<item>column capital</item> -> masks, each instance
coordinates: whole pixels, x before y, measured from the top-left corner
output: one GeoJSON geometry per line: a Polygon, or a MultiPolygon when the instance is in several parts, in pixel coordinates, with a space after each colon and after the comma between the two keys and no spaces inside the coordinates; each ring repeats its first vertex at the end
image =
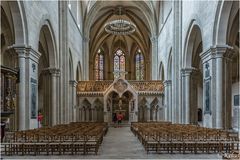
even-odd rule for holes
{"type": "Polygon", "coordinates": [[[181,75],[184,76],[190,76],[190,75],[193,71],[197,71],[197,69],[192,67],[190,68],[182,68],[181,71],[181,75]]]}
{"type": "Polygon", "coordinates": [[[84,38],[82,38],[84,42],[89,42],[90,40],[90,38],[85,36],[82,37],[84,38]]]}
{"type": "Polygon", "coordinates": [[[227,58],[231,59],[233,57],[234,53],[234,48],[228,45],[215,45],[217,46],[212,46],[208,49],[205,51],[201,53],[200,52],[200,56],[203,62],[204,62],[210,59],[217,58],[227,58]]]}
{"type": "Polygon", "coordinates": [[[73,86],[71,87],[76,87],[78,83],[76,80],[71,80],[70,79],[69,84],[73,86]]]}
{"type": "Polygon", "coordinates": [[[16,53],[17,51],[18,56],[24,58],[22,57],[26,58],[28,57],[30,58],[34,61],[38,63],[38,61],[41,55],[42,54],[35,49],[30,46],[29,46],[22,44],[13,44],[12,46],[8,46],[8,49],[12,50],[11,49],[15,50],[16,53]]]}
{"type": "Polygon", "coordinates": [[[60,76],[60,69],[56,68],[48,68],[49,73],[54,76],[60,76]]]}
{"type": "Polygon", "coordinates": [[[152,43],[156,43],[158,39],[159,38],[155,35],[156,36],[152,36],[150,39],[152,43]]]}
{"type": "Polygon", "coordinates": [[[171,80],[166,80],[163,82],[165,87],[167,86],[171,86],[172,82],[171,80]]]}
{"type": "Polygon", "coordinates": [[[43,74],[49,74],[53,76],[60,76],[60,69],[56,68],[52,68],[48,67],[50,68],[44,68],[42,71],[43,74]]]}

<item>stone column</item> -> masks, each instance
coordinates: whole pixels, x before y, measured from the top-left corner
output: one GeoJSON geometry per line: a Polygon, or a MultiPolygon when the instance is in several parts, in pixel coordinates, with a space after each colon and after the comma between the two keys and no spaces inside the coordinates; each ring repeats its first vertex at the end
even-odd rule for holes
{"type": "Polygon", "coordinates": [[[164,106],[165,105],[164,107],[165,121],[172,121],[172,96],[171,92],[172,88],[172,84],[171,80],[168,80],[164,81],[164,94],[165,102],[164,106]]]}
{"type": "Polygon", "coordinates": [[[191,86],[190,82],[191,78],[190,80],[191,73],[193,69],[194,68],[185,68],[181,70],[183,86],[182,87],[182,109],[181,114],[182,120],[181,122],[185,124],[189,124],[190,122],[190,113],[191,95],[190,97],[191,93],[190,86],[191,86]]]}
{"type": "Polygon", "coordinates": [[[180,71],[182,64],[182,56],[181,58],[182,52],[182,17],[182,1],[172,1],[172,15],[173,19],[172,24],[173,25],[172,30],[173,28],[172,35],[173,40],[172,49],[172,91],[173,89],[172,96],[172,114],[173,112],[172,118],[172,122],[175,123],[179,123],[181,120],[181,116],[180,118],[181,112],[181,75],[180,71]]]}
{"type": "Polygon", "coordinates": [[[19,85],[19,117],[19,130],[24,130],[28,128],[26,128],[27,122],[27,118],[26,113],[27,115],[26,109],[25,94],[25,90],[26,84],[25,86],[26,79],[26,75],[25,70],[26,72],[25,65],[25,57],[26,51],[24,49],[18,48],[20,49],[16,49],[17,55],[18,53],[19,67],[19,85]]]}
{"type": "Polygon", "coordinates": [[[58,83],[57,83],[58,81],[57,80],[60,75],[60,69],[54,68],[49,68],[49,72],[51,76],[51,99],[52,115],[51,113],[52,121],[52,126],[56,125],[57,123],[58,125],[57,119],[58,121],[59,111],[59,106],[58,101],[57,97],[58,99],[57,92],[58,94],[57,89],[58,83]]]}
{"type": "Polygon", "coordinates": [[[150,40],[151,40],[152,48],[152,62],[151,60],[152,64],[151,62],[152,69],[151,76],[152,80],[157,80],[158,66],[157,68],[158,62],[158,40],[157,36],[152,36],[150,40]]]}
{"type": "Polygon", "coordinates": [[[95,109],[93,108],[91,108],[92,119],[91,120],[93,123],[95,120],[95,115],[94,112],[95,114],[95,109]]]}
{"type": "Polygon", "coordinates": [[[83,108],[82,106],[81,111],[81,116],[82,122],[85,122],[86,116],[86,108],[83,108]]]}
{"type": "Polygon", "coordinates": [[[83,51],[84,49],[83,57],[84,61],[83,62],[83,67],[84,73],[83,78],[84,80],[88,80],[89,78],[89,62],[88,64],[89,60],[89,38],[87,37],[83,37],[83,51]]]}
{"type": "Polygon", "coordinates": [[[151,114],[152,118],[152,121],[155,121],[155,114],[156,114],[155,110],[155,106],[152,106],[152,114],[151,112],[152,116],[151,114]]]}
{"type": "Polygon", "coordinates": [[[230,93],[231,89],[227,83],[231,83],[231,76],[226,76],[230,68],[226,64],[231,62],[231,58],[233,54],[232,50],[233,48],[227,45],[216,45],[218,46],[211,47],[200,55],[202,59],[204,68],[204,75],[203,73],[204,81],[203,90],[204,94],[203,103],[204,108],[203,109],[204,113],[203,124],[206,127],[211,127],[227,129],[231,127],[226,125],[228,121],[231,121],[231,117],[227,116],[226,112],[231,112],[231,108],[227,110],[228,107],[227,104],[230,104],[231,98],[228,93],[230,93]]]}
{"type": "Polygon", "coordinates": [[[77,85],[77,81],[73,80],[71,80],[69,81],[70,85],[70,89],[71,97],[70,97],[71,99],[69,107],[69,121],[72,122],[76,122],[76,116],[77,118],[76,112],[77,114],[76,109],[76,98],[77,96],[76,91],[77,93],[76,89],[77,85]]]}
{"type": "Polygon", "coordinates": [[[19,91],[19,130],[23,130],[28,129],[37,128],[38,124],[37,119],[38,112],[37,114],[38,108],[38,61],[41,54],[29,46],[19,45],[14,45],[9,47],[9,49],[14,49],[18,55],[19,61],[19,71],[20,76],[19,91]]]}
{"type": "Polygon", "coordinates": [[[89,122],[90,120],[90,115],[91,111],[90,113],[90,107],[87,107],[86,110],[86,122],[89,122]]]}
{"type": "Polygon", "coordinates": [[[160,108],[157,106],[155,111],[156,113],[156,121],[159,121],[160,108]]]}
{"type": "Polygon", "coordinates": [[[149,123],[150,119],[150,113],[151,115],[150,110],[150,106],[147,106],[146,109],[147,120],[149,123]]]}
{"type": "Polygon", "coordinates": [[[142,106],[139,106],[138,111],[138,121],[141,122],[142,120],[142,106]]]}
{"type": "Polygon", "coordinates": [[[59,89],[61,99],[60,100],[60,123],[62,124],[67,123],[68,119],[67,118],[68,112],[67,107],[69,106],[68,97],[69,92],[68,91],[69,85],[68,87],[69,81],[69,55],[68,36],[69,38],[68,32],[69,34],[68,30],[69,20],[68,21],[69,13],[68,2],[66,1],[59,1],[58,6],[60,11],[58,15],[59,25],[59,61],[60,59],[59,65],[61,72],[60,81],[60,85],[61,87],[59,89]]]}

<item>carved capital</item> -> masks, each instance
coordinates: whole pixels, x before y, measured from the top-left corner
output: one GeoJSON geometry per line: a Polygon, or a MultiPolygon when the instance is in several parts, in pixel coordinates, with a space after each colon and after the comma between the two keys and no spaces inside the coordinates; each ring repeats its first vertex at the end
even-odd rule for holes
{"type": "Polygon", "coordinates": [[[89,42],[90,40],[90,38],[88,37],[83,36],[83,41],[85,42],[89,42]]]}
{"type": "Polygon", "coordinates": [[[230,46],[226,45],[215,45],[217,46],[212,46],[207,50],[201,53],[200,56],[203,62],[204,62],[210,59],[215,58],[224,58],[231,59],[233,57],[234,53],[234,48],[230,46]]]}
{"type": "Polygon", "coordinates": [[[78,83],[78,82],[74,80],[70,80],[69,82],[70,86],[71,84],[73,88],[74,86],[76,89],[76,87],[78,83]]]}
{"type": "Polygon", "coordinates": [[[53,76],[60,76],[60,69],[56,68],[48,68],[49,73],[53,76]]]}
{"type": "Polygon", "coordinates": [[[50,74],[52,76],[60,76],[60,69],[56,68],[44,68],[42,71],[43,74],[50,74]]]}
{"type": "Polygon", "coordinates": [[[172,81],[170,80],[166,80],[163,82],[165,87],[170,86],[172,85],[172,81]]]}
{"type": "Polygon", "coordinates": [[[157,43],[158,37],[156,36],[152,36],[150,39],[152,43],[157,43]]]}
{"type": "Polygon", "coordinates": [[[192,67],[190,68],[185,68],[181,69],[181,75],[184,76],[190,76],[192,72],[193,73],[195,71],[197,71],[197,69],[192,67]]]}
{"type": "Polygon", "coordinates": [[[38,61],[41,55],[41,53],[34,49],[30,46],[15,44],[13,45],[8,47],[9,50],[15,50],[15,51],[18,55],[19,58],[29,58],[36,62],[37,64],[38,62],[38,61]]]}

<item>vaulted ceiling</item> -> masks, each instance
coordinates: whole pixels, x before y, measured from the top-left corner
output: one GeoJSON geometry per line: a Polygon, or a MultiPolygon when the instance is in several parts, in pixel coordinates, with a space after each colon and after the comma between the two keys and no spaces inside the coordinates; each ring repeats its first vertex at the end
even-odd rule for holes
{"type": "Polygon", "coordinates": [[[126,54],[131,57],[131,55],[135,53],[136,49],[139,47],[142,51],[147,60],[151,48],[151,44],[150,37],[155,34],[156,30],[157,20],[155,9],[153,6],[159,6],[155,4],[152,4],[157,2],[133,1],[102,1],[93,3],[89,2],[85,14],[85,24],[89,23],[89,26],[86,25],[85,32],[87,27],[89,30],[89,42],[90,46],[89,47],[90,55],[92,58],[99,48],[103,48],[106,51],[108,51],[109,57],[112,57],[113,52],[118,48],[122,48],[126,54]],[[113,35],[106,32],[104,26],[106,23],[119,18],[119,15],[117,15],[118,9],[120,7],[124,8],[123,9],[121,16],[122,19],[130,21],[136,25],[136,30],[133,34],[121,36],[117,35],[113,35]]]}

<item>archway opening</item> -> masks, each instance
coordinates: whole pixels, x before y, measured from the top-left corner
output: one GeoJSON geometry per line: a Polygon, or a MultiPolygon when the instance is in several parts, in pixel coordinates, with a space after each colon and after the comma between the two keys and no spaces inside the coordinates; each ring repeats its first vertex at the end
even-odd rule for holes
{"type": "MultiPolygon", "coordinates": [[[[186,61],[185,65],[186,65],[188,72],[190,71],[190,84],[185,84],[186,86],[190,85],[190,90],[186,92],[190,92],[189,97],[185,97],[190,99],[190,103],[188,100],[185,100],[189,102],[190,106],[188,115],[184,115],[189,117],[189,122],[185,123],[198,124],[202,125],[202,121],[197,121],[201,119],[198,116],[199,110],[203,110],[203,103],[202,105],[203,99],[203,75],[202,70],[203,72],[201,59],[200,54],[203,50],[202,41],[202,37],[201,30],[197,24],[193,24],[188,41],[186,53],[188,53],[185,55],[186,61]]],[[[185,75],[186,78],[189,75],[185,75]]]]}
{"type": "Polygon", "coordinates": [[[92,111],[94,116],[93,121],[98,122],[102,122],[104,121],[103,108],[104,110],[103,105],[103,103],[98,99],[96,99],[93,104],[93,106],[92,111]]]}
{"type": "Polygon", "coordinates": [[[18,82],[19,82],[18,57],[15,51],[11,49],[11,51],[7,48],[15,43],[14,29],[15,30],[16,29],[13,23],[13,18],[11,14],[10,5],[11,4],[6,4],[9,2],[2,2],[1,5],[1,54],[0,52],[1,68],[0,66],[1,72],[1,105],[0,110],[1,108],[1,121],[3,122],[7,122],[7,124],[6,129],[11,131],[12,130],[17,130],[18,128],[19,121],[18,120],[18,113],[19,115],[18,104],[19,91],[18,82]]]}
{"type": "Polygon", "coordinates": [[[55,61],[53,45],[53,41],[48,25],[43,25],[40,31],[38,50],[41,54],[41,57],[39,58],[38,69],[38,112],[39,112],[44,115],[43,116],[43,120],[42,124],[45,126],[51,126],[57,121],[52,118],[56,119],[57,115],[56,114],[58,113],[53,113],[53,109],[52,107],[54,102],[53,102],[52,98],[52,94],[54,91],[52,90],[53,84],[51,83],[53,77],[55,73],[55,69],[53,68],[55,64],[55,61]]]}
{"type": "Polygon", "coordinates": [[[230,29],[231,29],[229,33],[228,44],[234,48],[233,54],[232,61],[230,65],[231,69],[230,73],[232,74],[231,77],[231,105],[229,106],[232,106],[226,109],[231,110],[231,112],[227,112],[232,115],[227,115],[230,127],[231,125],[234,130],[239,130],[240,128],[239,113],[240,115],[240,102],[239,87],[240,83],[239,66],[240,65],[239,60],[240,56],[239,47],[239,9],[235,17],[234,17],[232,25],[230,29]]]}

